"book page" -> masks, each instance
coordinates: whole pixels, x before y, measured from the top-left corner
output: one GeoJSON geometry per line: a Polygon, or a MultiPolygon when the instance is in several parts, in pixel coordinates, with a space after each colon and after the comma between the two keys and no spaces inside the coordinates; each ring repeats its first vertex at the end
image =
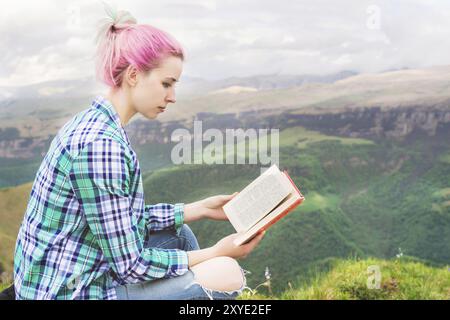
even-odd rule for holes
{"type": "Polygon", "coordinates": [[[243,190],[232,200],[223,207],[229,217],[230,221],[237,231],[246,230],[261,219],[280,203],[284,199],[288,196],[292,189],[290,184],[276,166],[274,165],[255,180],[243,190]]]}

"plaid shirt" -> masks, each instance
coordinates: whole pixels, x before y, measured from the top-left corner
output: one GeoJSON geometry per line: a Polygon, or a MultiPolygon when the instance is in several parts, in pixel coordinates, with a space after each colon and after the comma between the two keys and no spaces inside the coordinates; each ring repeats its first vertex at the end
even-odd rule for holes
{"type": "Polygon", "coordinates": [[[36,176],[31,192],[26,212],[17,238],[14,263],[14,279],[17,299],[117,299],[114,288],[119,285],[181,275],[188,271],[188,254],[183,250],[152,248],[147,246],[148,236],[152,231],[167,229],[179,231],[184,221],[183,203],[145,205],[142,178],[137,157],[120,122],[119,116],[110,102],[99,96],[92,103],[91,107],[81,112],[64,125],[53,140],[36,176]]]}

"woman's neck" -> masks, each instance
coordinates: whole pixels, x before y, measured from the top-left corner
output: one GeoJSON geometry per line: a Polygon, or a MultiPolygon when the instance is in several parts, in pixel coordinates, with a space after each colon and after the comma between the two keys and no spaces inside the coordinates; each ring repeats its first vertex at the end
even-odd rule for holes
{"type": "Polygon", "coordinates": [[[133,116],[137,113],[132,105],[128,96],[121,88],[115,89],[113,87],[105,97],[106,99],[110,101],[118,114],[123,127],[126,126],[133,116]]]}

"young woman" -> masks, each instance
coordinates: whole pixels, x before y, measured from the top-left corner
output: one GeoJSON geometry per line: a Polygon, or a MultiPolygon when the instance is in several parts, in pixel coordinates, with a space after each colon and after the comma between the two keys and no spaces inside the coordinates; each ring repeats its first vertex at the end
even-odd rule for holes
{"type": "Polygon", "coordinates": [[[195,236],[186,223],[200,219],[227,220],[221,207],[235,195],[219,195],[188,204],[145,204],[141,174],[137,157],[131,146],[124,127],[137,112],[149,119],[154,119],[172,103],[176,102],[174,85],[181,77],[184,54],[178,42],[165,32],[149,25],[138,24],[127,11],[110,12],[110,18],[99,31],[96,67],[98,77],[110,87],[109,94],[95,98],[89,108],[78,114],[61,128],[52,142],[35,178],[25,216],[18,235],[14,265],[14,285],[17,299],[234,299],[246,285],[245,272],[234,259],[246,257],[262,238],[262,233],[247,244],[237,247],[232,243],[236,233],[225,237],[212,247],[200,249],[195,236]]]}

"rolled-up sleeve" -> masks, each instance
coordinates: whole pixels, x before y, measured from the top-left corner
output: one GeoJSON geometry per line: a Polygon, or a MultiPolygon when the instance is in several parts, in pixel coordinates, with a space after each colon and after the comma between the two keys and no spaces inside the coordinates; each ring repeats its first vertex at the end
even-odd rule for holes
{"type": "Polygon", "coordinates": [[[175,229],[177,233],[179,233],[184,222],[184,203],[171,204],[163,203],[159,203],[154,205],[146,205],[145,209],[147,217],[149,229],[155,231],[167,229],[175,229]]]}
{"type": "Polygon", "coordinates": [[[122,283],[131,283],[181,275],[188,271],[188,259],[186,251],[175,249],[148,248],[144,246],[145,239],[148,232],[148,227],[145,215],[153,217],[149,224],[157,228],[172,226],[181,226],[183,222],[183,206],[179,204],[174,205],[160,204],[152,206],[145,206],[143,214],[133,213],[132,200],[130,193],[130,167],[132,163],[130,155],[125,146],[111,139],[102,139],[86,144],[73,162],[69,177],[73,190],[76,195],[82,211],[99,247],[115,273],[122,283]]]}

